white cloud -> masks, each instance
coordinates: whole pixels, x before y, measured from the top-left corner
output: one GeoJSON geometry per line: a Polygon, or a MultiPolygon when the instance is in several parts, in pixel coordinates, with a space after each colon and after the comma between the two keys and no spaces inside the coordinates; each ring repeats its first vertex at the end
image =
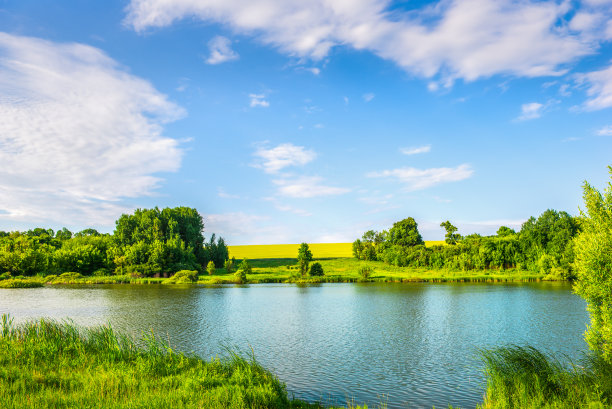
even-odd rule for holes
{"type": "Polygon", "coordinates": [[[596,134],[602,136],[612,136],[612,125],[608,125],[596,131],[596,134]]]}
{"type": "Polygon", "coordinates": [[[465,163],[455,168],[439,168],[419,169],[410,167],[387,170],[380,172],[374,172],[367,174],[368,177],[379,178],[392,178],[396,179],[400,182],[405,184],[408,190],[419,190],[428,188],[439,184],[460,181],[468,178],[473,175],[473,171],[470,166],[465,163]]]}
{"type": "Polygon", "coordinates": [[[373,93],[366,93],[362,95],[363,100],[367,103],[371,101],[375,98],[375,94],[373,93]]]}
{"type": "Polygon", "coordinates": [[[543,104],[535,102],[531,102],[533,103],[528,103],[521,105],[521,115],[516,119],[521,121],[539,118],[541,116],[544,106],[543,104]]]}
{"type": "Polygon", "coordinates": [[[311,72],[313,75],[318,76],[320,74],[321,70],[319,68],[313,67],[311,68],[307,68],[307,71],[311,72]]]}
{"type": "Polygon", "coordinates": [[[210,56],[206,59],[206,63],[214,65],[229,61],[235,60],[239,59],[239,55],[231,49],[231,42],[228,38],[221,36],[216,36],[208,42],[208,46],[210,51],[210,56]]]}
{"type": "Polygon", "coordinates": [[[154,174],[158,172],[176,171],[180,165],[182,153],[176,140],[163,136],[163,125],[184,115],[184,111],[161,94],[148,82],[126,72],[120,65],[97,48],[75,43],[56,43],[39,39],[0,33],[0,206],[2,218],[18,221],[66,222],[101,225],[108,225],[130,207],[120,203],[123,199],[151,195],[162,180],[154,174]]]}
{"type": "Polygon", "coordinates": [[[228,199],[239,199],[242,198],[238,195],[227,193],[224,189],[220,188],[218,190],[218,197],[228,199]]]}
{"type": "Polygon", "coordinates": [[[266,108],[270,106],[269,102],[264,98],[266,98],[265,94],[249,94],[250,102],[250,107],[262,107],[266,108]]]}
{"type": "Polygon", "coordinates": [[[292,206],[288,205],[285,205],[277,203],[276,205],[275,203],[275,208],[280,211],[286,212],[290,212],[297,215],[304,217],[308,217],[313,215],[309,212],[303,209],[296,208],[292,206]]]}
{"type": "Polygon", "coordinates": [[[297,146],[290,143],[285,143],[269,149],[262,147],[258,148],[254,154],[257,157],[263,161],[255,165],[256,167],[260,167],[267,173],[273,174],[276,173],[282,169],[291,166],[302,166],[312,161],[316,158],[316,153],[312,150],[308,150],[302,146],[297,146]]]}
{"type": "Polygon", "coordinates": [[[587,94],[589,98],[583,105],[584,109],[591,111],[612,107],[612,64],[608,67],[598,71],[576,75],[577,82],[587,86],[587,94]]]}
{"type": "Polygon", "coordinates": [[[425,145],[419,147],[401,148],[400,150],[403,154],[408,155],[413,155],[422,153],[426,153],[430,152],[431,148],[431,145],[425,145]]]}
{"type": "Polygon", "coordinates": [[[283,196],[298,198],[309,198],[323,196],[339,195],[349,192],[350,189],[338,187],[334,187],[321,184],[323,178],[317,177],[301,177],[293,179],[284,179],[274,180],[273,183],[277,185],[279,194],[283,196]]]}
{"type": "Polygon", "coordinates": [[[467,0],[442,1],[408,12],[388,11],[389,2],[381,0],[357,0],[353,1],[319,0],[307,2],[296,0],[273,2],[266,0],[227,0],[222,2],[211,0],[132,0],[128,7],[125,23],[140,32],[152,27],[165,27],[181,19],[194,17],[209,23],[222,23],[237,33],[254,35],[262,42],[276,47],[283,52],[293,56],[321,59],[327,55],[332,47],[341,45],[372,52],[382,58],[392,61],[407,71],[426,78],[439,77],[442,86],[450,86],[455,78],[470,81],[498,74],[531,77],[558,75],[566,71],[566,65],[585,55],[594,53],[599,42],[606,38],[604,22],[610,18],[606,8],[595,12],[605,15],[603,19],[576,13],[578,6],[565,1],[467,0]],[[587,26],[589,21],[604,21],[594,29],[587,26]],[[577,14],[573,21],[567,24],[567,15],[577,14]]]}

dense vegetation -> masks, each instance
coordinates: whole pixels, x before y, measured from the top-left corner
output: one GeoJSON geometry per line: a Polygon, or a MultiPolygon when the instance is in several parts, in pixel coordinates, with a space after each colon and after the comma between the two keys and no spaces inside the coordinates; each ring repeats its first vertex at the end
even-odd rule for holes
{"type": "Polygon", "coordinates": [[[0,327],[0,408],[100,408],[283,408],[320,408],[319,404],[311,404],[289,398],[284,384],[262,367],[252,358],[247,360],[231,352],[227,358],[204,361],[197,357],[173,351],[169,345],[151,335],[144,338],[140,347],[127,337],[116,334],[110,327],[87,329],[45,320],[14,326],[6,316],[2,316],[0,327]]]}
{"type": "Polygon", "coordinates": [[[166,276],[181,270],[203,271],[210,262],[220,269],[228,258],[228,250],[223,238],[216,239],[214,233],[208,242],[204,241],[203,235],[204,225],[202,217],[195,209],[184,207],[159,209],[139,209],[130,215],[124,214],[116,222],[114,234],[101,234],[93,229],[87,229],[74,234],[65,228],[54,233],[52,229],[37,228],[24,232],[0,232],[0,273],[8,272],[11,276],[56,275],[68,272],[75,272],[87,276],[91,275],[100,276],[113,274],[137,277],[166,276]]]}
{"type": "Polygon", "coordinates": [[[446,231],[446,245],[425,246],[413,217],[395,223],[388,231],[377,232],[370,230],[353,243],[353,255],[360,260],[379,260],[395,266],[405,266],[466,271],[475,270],[498,270],[515,269],[540,273],[555,279],[572,279],[577,277],[573,267],[574,255],[574,239],[581,230],[581,219],[571,216],[567,213],[547,210],[537,218],[532,217],[523,224],[521,230],[517,232],[505,226],[500,227],[496,235],[488,236],[473,234],[463,237],[456,233],[457,228],[447,221],[440,224],[446,231]]]}

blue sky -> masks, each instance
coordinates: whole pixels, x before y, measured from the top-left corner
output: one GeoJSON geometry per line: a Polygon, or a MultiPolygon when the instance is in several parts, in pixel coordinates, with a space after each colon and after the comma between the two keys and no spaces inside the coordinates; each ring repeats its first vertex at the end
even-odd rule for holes
{"type": "Polygon", "coordinates": [[[39,226],[77,230],[91,226],[110,233],[118,216],[139,207],[191,206],[204,215],[207,234],[215,232],[232,244],[352,241],[366,230],[387,228],[400,219],[414,216],[425,239],[436,240],[444,237],[439,222],[449,219],[464,233],[493,234],[501,224],[516,228],[528,217],[552,208],[578,215],[584,179],[601,188],[608,182],[607,166],[612,163],[612,2],[603,0],[575,1],[448,0],[440,1],[315,0],[310,2],[257,0],[146,0],[90,2],[78,1],[0,0],[0,230],[19,230],[39,226]]]}

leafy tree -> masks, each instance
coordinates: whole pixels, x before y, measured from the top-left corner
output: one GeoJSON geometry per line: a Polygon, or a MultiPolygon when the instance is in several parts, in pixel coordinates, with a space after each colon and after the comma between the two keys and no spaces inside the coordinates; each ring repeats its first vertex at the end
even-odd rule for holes
{"type": "Polygon", "coordinates": [[[515,230],[512,229],[506,226],[500,226],[496,233],[498,235],[496,236],[505,237],[511,235],[516,234],[515,230]]]}
{"type": "Polygon", "coordinates": [[[322,265],[318,262],[314,262],[310,267],[309,275],[312,276],[322,276],[324,275],[324,271],[322,265]]]}
{"type": "Polygon", "coordinates": [[[440,226],[444,228],[446,232],[445,238],[445,242],[448,244],[453,245],[457,244],[458,240],[460,240],[461,236],[459,234],[455,233],[458,229],[447,220],[447,221],[441,223],[440,226]]]}
{"type": "Polygon", "coordinates": [[[363,259],[364,246],[360,239],[356,239],[353,243],[352,246],[352,250],[354,257],[360,260],[363,259]]]}
{"type": "Polygon", "coordinates": [[[215,263],[212,261],[210,261],[207,266],[207,269],[206,269],[209,275],[214,275],[215,271],[215,263]]]}
{"type": "Polygon", "coordinates": [[[241,262],[241,263],[238,269],[235,274],[236,279],[238,283],[246,283],[247,281],[247,274],[251,274],[252,273],[252,269],[246,258],[241,262]]]}
{"type": "Polygon", "coordinates": [[[313,260],[313,256],[311,252],[307,243],[301,243],[301,244],[298,250],[298,255],[297,257],[299,265],[299,269],[302,276],[306,274],[308,270],[309,263],[313,260]]]}
{"type": "Polygon", "coordinates": [[[235,263],[235,257],[232,257],[232,259],[229,259],[225,261],[224,266],[225,269],[228,274],[230,274],[234,271],[235,263]]]}
{"type": "MultiPolygon", "coordinates": [[[[575,240],[575,267],[578,280],[574,290],[586,300],[591,321],[585,337],[591,348],[598,353],[608,362],[612,363],[612,216],[612,182],[609,182],[603,194],[586,182],[583,186],[583,194],[585,210],[580,212],[582,216],[581,225],[583,231],[575,240]]],[[[612,166],[608,166],[609,172],[612,178],[612,166]]]]}
{"type": "Polygon", "coordinates": [[[393,227],[389,231],[389,240],[391,244],[406,247],[424,244],[424,242],[418,230],[418,226],[416,222],[411,216],[393,224],[393,227]]]}
{"type": "Polygon", "coordinates": [[[55,233],[55,237],[60,240],[67,240],[71,239],[73,235],[72,232],[65,227],[55,233]]]}

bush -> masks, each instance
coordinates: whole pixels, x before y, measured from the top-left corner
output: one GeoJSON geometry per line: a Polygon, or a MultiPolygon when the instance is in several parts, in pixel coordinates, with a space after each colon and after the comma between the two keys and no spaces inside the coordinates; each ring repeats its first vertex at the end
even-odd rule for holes
{"type": "Polygon", "coordinates": [[[373,269],[369,266],[367,265],[363,265],[359,267],[358,272],[360,276],[364,279],[365,279],[369,278],[372,274],[373,273],[373,269]]]}
{"type": "Polygon", "coordinates": [[[233,273],[235,265],[235,259],[233,256],[231,260],[229,259],[225,261],[224,266],[225,269],[228,274],[229,274],[233,273]]]}
{"type": "Polygon", "coordinates": [[[30,288],[41,287],[45,284],[39,281],[30,279],[8,279],[0,281],[0,288],[30,288]]]}
{"type": "Polygon", "coordinates": [[[210,261],[207,266],[207,268],[206,270],[209,275],[214,275],[215,271],[215,263],[212,261],[210,261]]]}
{"type": "Polygon", "coordinates": [[[196,270],[181,270],[176,272],[173,276],[163,281],[162,284],[190,284],[198,281],[198,276],[196,270]]]}
{"type": "Polygon", "coordinates": [[[316,262],[311,265],[310,270],[309,272],[310,276],[322,276],[324,275],[324,271],[322,265],[318,262],[316,262]]]}
{"type": "Polygon", "coordinates": [[[101,268],[93,272],[93,276],[100,277],[106,276],[110,275],[107,269],[103,268],[101,268]]]}
{"type": "Polygon", "coordinates": [[[4,280],[12,278],[11,277],[11,276],[10,272],[6,272],[2,274],[0,274],[0,280],[4,280]]]}
{"type": "Polygon", "coordinates": [[[240,269],[235,273],[236,281],[239,284],[243,284],[247,282],[246,270],[240,269]]]}

